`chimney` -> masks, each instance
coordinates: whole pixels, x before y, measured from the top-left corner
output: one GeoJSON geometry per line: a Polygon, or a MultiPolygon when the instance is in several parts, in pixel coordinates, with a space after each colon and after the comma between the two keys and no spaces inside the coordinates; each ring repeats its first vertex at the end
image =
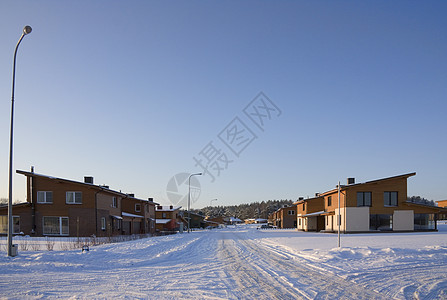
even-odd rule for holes
{"type": "Polygon", "coordinates": [[[304,200],[304,197],[299,197],[298,200],[304,200]]]}
{"type": "Polygon", "coordinates": [[[157,206],[158,211],[159,210],[162,210],[163,209],[162,206],[157,206]]]}
{"type": "Polygon", "coordinates": [[[315,193],[315,197],[319,197],[320,194],[319,193],[315,193]]]}
{"type": "Polygon", "coordinates": [[[353,184],[355,184],[355,178],[347,178],[347,183],[348,185],[353,184]]]}
{"type": "Polygon", "coordinates": [[[153,202],[153,198],[148,198],[148,201],[153,202]]]}
{"type": "Polygon", "coordinates": [[[84,183],[93,184],[94,182],[94,178],[90,176],[85,176],[84,179],[84,183]]]}
{"type": "Polygon", "coordinates": [[[170,205],[170,209],[173,209],[173,207],[174,206],[170,205]]]}
{"type": "Polygon", "coordinates": [[[128,197],[135,198],[135,194],[131,193],[126,195],[130,196],[128,197]]]}

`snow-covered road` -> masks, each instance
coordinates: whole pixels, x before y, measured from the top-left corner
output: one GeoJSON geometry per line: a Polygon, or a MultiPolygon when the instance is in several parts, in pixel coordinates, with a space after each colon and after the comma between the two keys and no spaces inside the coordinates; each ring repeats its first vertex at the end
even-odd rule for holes
{"type": "Polygon", "coordinates": [[[16,258],[0,257],[0,296],[7,298],[50,298],[54,297],[71,298],[214,299],[386,299],[394,298],[407,299],[415,298],[438,299],[447,298],[447,247],[444,233],[375,235],[355,235],[343,237],[345,243],[366,243],[376,239],[382,242],[392,235],[393,242],[400,239],[402,245],[413,239],[405,248],[394,247],[391,241],[387,243],[391,247],[345,247],[340,249],[326,246],[336,240],[336,235],[301,233],[294,231],[261,231],[245,225],[235,228],[195,232],[92,247],[89,252],[74,251],[63,251],[21,252],[16,258]],[[419,246],[436,240],[440,241],[437,245],[419,246]]]}

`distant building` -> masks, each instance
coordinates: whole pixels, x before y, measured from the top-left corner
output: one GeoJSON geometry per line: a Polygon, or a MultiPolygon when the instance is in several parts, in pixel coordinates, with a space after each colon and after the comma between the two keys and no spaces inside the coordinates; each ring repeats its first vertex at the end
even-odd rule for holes
{"type": "Polygon", "coordinates": [[[155,209],[156,217],[156,231],[158,232],[179,231],[183,231],[186,227],[187,221],[181,216],[180,212],[181,206],[165,206],[157,205],[155,209]]]}
{"type": "Polygon", "coordinates": [[[436,201],[439,207],[444,208],[439,212],[438,216],[438,219],[441,220],[447,220],[447,200],[439,200],[441,201],[436,201]]]}
{"type": "Polygon", "coordinates": [[[297,215],[296,217],[297,207],[295,203],[294,205],[280,208],[269,216],[269,223],[271,222],[273,226],[275,226],[278,228],[296,228],[297,226],[297,215]]]}
{"type": "Polygon", "coordinates": [[[317,197],[306,199],[300,198],[295,204],[297,208],[297,229],[301,231],[318,231],[325,230],[325,218],[324,201],[324,197],[320,196],[315,196],[317,197]]]}

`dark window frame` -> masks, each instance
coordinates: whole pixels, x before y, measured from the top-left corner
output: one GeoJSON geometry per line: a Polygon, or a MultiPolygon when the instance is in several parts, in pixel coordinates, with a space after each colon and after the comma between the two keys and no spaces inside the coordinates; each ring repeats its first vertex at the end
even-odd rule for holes
{"type": "Polygon", "coordinates": [[[357,192],[357,207],[371,207],[372,205],[372,192],[357,192]],[[366,195],[369,195],[369,204],[367,199],[366,195]],[[361,196],[361,198],[358,197],[361,196]]]}
{"type": "Polygon", "coordinates": [[[383,194],[384,202],[384,206],[387,207],[397,207],[398,205],[398,192],[396,191],[385,191],[383,194]],[[395,198],[393,198],[393,195],[395,195],[395,198]],[[393,201],[394,199],[395,201],[395,202],[393,201]]]}

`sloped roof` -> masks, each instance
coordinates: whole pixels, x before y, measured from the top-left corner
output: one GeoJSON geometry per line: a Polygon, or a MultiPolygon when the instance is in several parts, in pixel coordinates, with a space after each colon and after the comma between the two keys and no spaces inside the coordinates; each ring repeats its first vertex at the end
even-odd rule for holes
{"type": "Polygon", "coordinates": [[[140,218],[144,218],[144,216],[132,214],[130,213],[122,212],[122,216],[125,217],[140,218]]]}
{"type": "MultiPolygon", "coordinates": [[[[340,185],[340,189],[343,190],[349,189],[349,188],[366,184],[380,183],[378,182],[396,179],[401,178],[407,178],[416,175],[416,172],[411,172],[413,173],[409,173],[395,176],[379,179],[368,181],[361,183],[357,183],[346,185],[340,185]]],[[[338,190],[337,188],[330,190],[323,193],[319,194],[319,196],[330,194],[338,190]]]]}
{"type": "Polygon", "coordinates": [[[157,206],[159,204],[145,199],[141,199],[133,197],[128,194],[117,191],[110,189],[107,187],[99,185],[77,181],[62,178],[45,175],[33,172],[26,171],[20,170],[16,170],[16,173],[24,175],[30,177],[38,177],[50,179],[58,181],[87,186],[94,189],[103,191],[107,192],[126,198],[130,198],[145,202],[152,203],[157,206]]]}

